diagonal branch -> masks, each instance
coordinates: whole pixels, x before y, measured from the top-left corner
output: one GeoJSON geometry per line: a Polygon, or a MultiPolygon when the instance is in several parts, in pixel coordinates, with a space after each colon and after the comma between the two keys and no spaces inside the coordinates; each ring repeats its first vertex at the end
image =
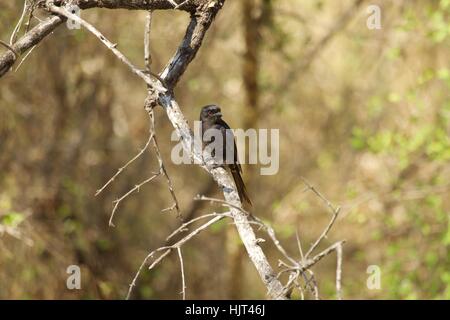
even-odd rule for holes
{"type": "MultiPolygon", "coordinates": [[[[210,174],[222,190],[226,202],[231,204],[230,211],[240,237],[246,249],[249,256],[268,291],[268,296],[273,299],[286,299],[284,287],[277,278],[262,249],[245,213],[240,209],[242,205],[232,178],[223,168],[212,168],[203,162],[201,152],[193,147],[193,137],[190,127],[173,95],[173,88],[199,50],[205,35],[214,18],[223,5],[225,0],[192,0],[183,2],[176,0],[176,7],[183,8],[191,13],[191,19],[184,38],[178,49],[164,70],[161,76],[166,84],[167,90],[148,75],[138,69],[108,40],[93,26],[77,16],[56,5],[62,5],[63,1],[48,2],[47,7],[50,11],[62,15],[78,22],[99,38],[112,52],[136,74],[142,78],[154,91],[154,102],[159,102],[182,141],[183,147],[198,164],[210,174]]],[[[150,4],[155,3],[167,9],[169,4],[174,8],[173,2],[159,0],[151,1],[137,0],[121,1],[103,0],[99,1],[89,0],[72,1],[83,9],[90,7],[106,7],[111,8],[121,3],[126,4],[128,9],[134,9],[138,8],[149,10],[154,9],[150,4]],[[148,4],[141,8],[144,3],[148,4]]],[[[30,32],[35,37],[31,44],[14,45],[13,49],[21,54],[41,40],[65,19],[58,16],[53,16],[47,20],[45,32],[41,31],[42,23],[37,26],[18,41],[19,44],[24,38],[30,37],[30,32]]],[[[177,248],[213,223],[222,218],[217,216],[172,246],[158,249],[158,253],[164,251],[150,266],[151,269],[173,250],[177,248]]],[[[0,71],[6,73],[17,58],[9,51],[0,58],[0,71]],[[9,55],[8,62],[1,63],[6,55],[9,55]]],[[[138,185],[128,193],[138,190],[140,185],[138,185]]],[[[153,256],[153,251],[144,262],[153,256]]],[[[130,290],[133,286],[135,281],[133,281],[130,290]]],[[[116,202],[117,206],[120,200],[116,202]]]]}
{"type": "Polygon", "coordinates": [[[183,259],[181,249],[182,248],[178,247],[177,250],[180,263],[181,272],[182,280],[182,290],[181,292],[183,301],[184,300],[186,300],[186,291],[185,276],[183,259]]]}
{"type": "MultiPolygon", "coordinates": [[[[168,10],[173,9],[191,12],[195,12],[196,8],[209,2],[209,0],[191,0],[187,1],[181,0],[110,0],[72,0],[72,4],[79,6],[82,9],[96,8],[117,9],[140,10],[168,10]]],[[[55,5],[59,5],[63,4],[63,0],[54,0],[55,5]]]]}
{"type": "MultiPolygon", "coordinates": [[[[198,8],[208,6],[211,0],[191,0],[187,1],[175,0],[176,6],[168,0],[123,0],[119,1],[115,0],[73,0],[70,4],[76,5],[81,9],[99,8],[118,9],[141,10],[181,10],[191,13],[195,13],[198,8]]],[[[27,50],[33,47],[40,42],[66,20],[64,17],[52,15],[38,24],[30,30],[16,42],[11,45],[12,51],[10,50],[0,56],[0,78],[6,74],[15,63],[18,57],[14,52],[20,55],[24,54],[27,50]]],[[[61,0],[54,0],[48,5],[61,6],[65,2],[61,0]]],[[[40,4],[40,6],[45,8],[46,4],[40,4]]],[[[224,0],[218,1],[223,3],[224,0]]]]}
{"type": "Polygon", "coordinates": [[[242,206],[234,183],[230,175],[221,167],[213,169],[202,162],[201,153],[193,147],[193,137],[189,126],[178,104],[171,93],[160,94],[159,101],[160,105],[164,108],[170,121],[181,139],[185,151],[190,153],[191,157],[200,163],[200,166],[210,174],[222,190],[226,202],[231,204],[230,211],[235,223],[237,230],[251,260],[268,290],[268,296],[273,299],[286,299],[284,292],[283,286],[277,278],[264,253],[261,248],[254,232],[248,220],[247,215],[237,208],[242,206]]]}
{"type": "Polygon", "coordinates": [[[164,258],[172,252],[172,250],[181,248],[181,246],[197,235],[201,232],[208,228],[212,225],[230,215],[227,213],[223,213],[221,214],[214,214],[213,213],[214,217],[198,227],[181,239],[174,244],[169,246],[164,246],[154,250],[148,254],[141,264],[132,281],[129,287],[129,289],[126,297],[127,301],[130,297],[133,289],[136,285],[137,280],[144,267],[150,259],[151,259],[158,253],[164,251],[161,255],[152,262],[148,268],[150,270],[160,263],[164,258]]]}
{"type": "Polygon", "coordinates": [[[165,92],[166,90],[163,84],[158,81],[154,81],[150,76],[139,69],[123,54],[116,48],[117,44],[111,42],[99,31],[92,25],[83,19],[76,15],[68,11],[62,7],[58,7],[53,5],[49,5],[48,8],[51,12],[58,14],[75,21],[79,23],[98,38],[104,45],[116,55],[118,59],[128,66],[132,72],[144,80],[148,86],[152,87],[156,89],[161,92],[165,92]]]}
{"type": "Polygon", "coordinates": [[[217,13],[221,8],[223,6],[224,0],[219,1],[208,1],[204,4],[197,7],[197,12],[191,14],[191,20],[188,26],[184,37],[176,52],[164,69],[161,74],[161,76],[165,81],[165,82],[170,89],[174,87],[181,76],[185,71],[190,62],[193,60],[201,45],[206,32],[211,24],[217,13]]]}
{"type": "Polygon", "coordinates": [[[65,20],[64,18],[57,16],[52,16],[37,25],[33,28],[16,42],[10,46],[12,49],[3,54],[0,58],[0,78],[9,71],[16,61],[19,55],[21,55],[25,52],[30,48],[34,46],[40,42],[65,20]]]}
{"type": "MultiPolygon", "coordinates": [[[[214,1],[208,1],[202,6],[197,7],[197,11],[195,15],[191,15],[191,19],[182,43],[175,54],[165,68],[161,75],[170,90],[164,93],[159,93],[158,101],[165,111],[169,119],[181,140],[184,150],[189,153],[190,157],[211,175],[222,190],[226,202],[238,207],[242,207],[235,185],[230,175],[222,168],[212,168],[204,163],[200,151],[193,148],[194,140],[190,127],[172,93],[172,89],[197,53],[203,41],[205,34],[217,13],[223,5],[224,0],[214,1]]],[[[235,223],[237,230],[251,260],[268,290],[268,296],[273,299],[286,299],[284,292],[283,286],[277,278],[264,253],[261,248],[254,232],[248,220],[247,215],[235,207],[230,207],[230,211],[235,223]]]]}

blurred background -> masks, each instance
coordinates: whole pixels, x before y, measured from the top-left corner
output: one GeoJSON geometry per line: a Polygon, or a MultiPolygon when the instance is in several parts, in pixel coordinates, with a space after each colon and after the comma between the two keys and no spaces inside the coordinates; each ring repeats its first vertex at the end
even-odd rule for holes
{"type": "MultiPolygon", "coordinates": [[[[228,0],[210,29],[200,51],[176,88],[176,98],[190,122],[198,119],[201,105],[218,103],[227,122],[234,128],[280,128],[280,167],[277,175],[261,177],[258,166],[245,166],[244,175],[254,205],[253,213],[272,224],[289,253],[297,257],[296,230],[305,248],[318,237],[330,219],[330,211],[310,192],[304,192],[303,175],[334,204],[342,207],[341,215],[320,249],[345,238],[342,282],[344,299],[450,299],[450,65],[450,1],[371,1],[228,0]],[[381,30],[369,30],[366,25],[369,4],[381,6],[381,30]],[[382,288],[372,291],[366,286],[368,265],[380,266],[382,288]]],[[[166,236],[180,224],[175,213],[160,212],[173,203],[164,178],[159,177],[122,202],[115,216],[115,228],[107,227],[113,201],[150,175],[159,165],[151,148],[96,198],[94,192],[143,147],[148,137],[148,118],[143,108],[146,86],[85,29],[69,30],[63,25],[33,50],[17,71],[12,71],[0,80],[0,299],[123,299],[140,264],[150,251],[164,244],[166,236]],[[81,266],[81,290],[66,289],[67,267],[73,264],[81,266]]],[[[188,299],[264,298],[266,292],[230,221],[222,221],[183,247],[188,299]]],[[[159,106],[154,113],[160,147],[185,218],[224,209],[192,200],[198,194],[222,197],[208,175],[194,165],[175,166],[170,160],[172,127],[159,106]]],[[[95,25],[136,64],[143,67],[143,34],[146,12],[96,9],[82,12],[82,17],[95,25]]],[[[143,271],[131,296],[135,299],[180,299],[181,283],[178,255],[172,254],[153,271],[143,271]]],[[[152,43],[153,71],[159,72],[177,47],[190,17],[184,12],[157,12],[153,16],[152,43]]],[[[313,268],[319,283],[320,298],[335,299],[336,255],[330,255],[313,268]]],[[[0,1],[0,39],[8,41],[23,7],[12,1],[0,1]]],[[[268,241],[261,245],[275,269],[279,254],[268,241]]]]}

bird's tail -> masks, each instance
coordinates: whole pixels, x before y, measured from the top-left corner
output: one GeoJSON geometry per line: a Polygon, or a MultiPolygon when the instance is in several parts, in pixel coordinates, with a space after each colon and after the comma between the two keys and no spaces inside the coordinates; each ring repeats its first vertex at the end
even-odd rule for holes
{"type": "Polygon", "coordinates": [[[235,167],[230,170],[232,174],[241,202],[247,201],[246,202],[252,207],[252,203],[249,197],[244,183],[238,168],[236,167],[235,167]]]}

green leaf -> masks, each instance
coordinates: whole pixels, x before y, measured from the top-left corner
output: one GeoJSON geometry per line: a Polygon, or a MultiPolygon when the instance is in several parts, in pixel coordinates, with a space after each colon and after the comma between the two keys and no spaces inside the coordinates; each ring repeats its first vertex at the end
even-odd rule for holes
{"type": "Polygon", "coordinates": [[[12,227],[17,227],[25,218],[23,214],[18,212],[10,212],[2,217],[1,221],[4,225],[12,227]]]}

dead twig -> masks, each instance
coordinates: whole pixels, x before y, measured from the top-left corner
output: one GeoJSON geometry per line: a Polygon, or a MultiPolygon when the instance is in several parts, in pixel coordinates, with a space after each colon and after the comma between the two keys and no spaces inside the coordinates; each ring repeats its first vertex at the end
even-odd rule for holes
{"type": "Polygon", "coordinates": [[[155,81],[150,78],[150,76],[132,64],[130,60],[123,54],[117,49],[117,44],[111,42],[99,31],[91,24],[86,21],[80,17],[68,11],[63,7],[58,7],[54,5],[49,4],[48,9],[52,12],[63,16],[67,18],[75,21],[79,23],[94,35],[121,61],[126,65],[127,65],[132,72],[144,80],[147,85],[162,93],[166,92],[167,90],[164,86],[159,80],[155,81]]]}
{"type": "Polygon", "coordinates": [[[181,250],[180,246],[179,248],[178,246],[177,250],[180,263],[181,272],[182,278],[182,290],[181,292],[183,301],[184,300],[186,300],[186,296],[185,289],[186,291],[185,277],[183,260],[181,250]]]}
{"type": "Polygon", "coordinates": [[[110,216],[109,222],[109,226],[114,227],[116,227],[115,226],[112,221],[114,217],[114,215],[118,207],[121,202],[135,191],[139,192],[140,188],[147,183],[148,183],[153,180],[161,174],[161,172],[157,172],[145,180],[138,184],[123,195],[119,198],[113,201],[113,207],[112,212],[110,216]]]}
{"type": "Polygon", "coordinates": [[[117,171],[101,188],[96,191],[95,196],[97,196],[109,185],[130,165],[142,155],[148,147],[153,137],[153,132],[150,132],[149,137],[143,148],[141,148],[139,152],[131,159],[125,164],[117,170],[117,171]]]}
{"type": "Polygon", "coordinates": [[[132,290],[136,286],[136,282],[143,268],[152,257],[158,252],[163,252],[159,257],[154,260],[148,268],[150,270],[160,263],[172,250],[180,248],[183,245],[198,234],[220,220],[229,215],[229,213],[225,214],[221,214],[214,217],[205,223],[195,229],[190,233],[178,241],[174,244],[169,246],[164,246],[154,250],[147,255],[143,261],[131,283],[128,291],[126,299],[130,298],[132,290]]]}
{"type": "Polygon", "coordinates": [[[1,40],[0,39],[0,44],[7,48],[8,49],[14,54],[16,60],[19,56],[19,55],[13,47],[5,42],[1,40]]]}

